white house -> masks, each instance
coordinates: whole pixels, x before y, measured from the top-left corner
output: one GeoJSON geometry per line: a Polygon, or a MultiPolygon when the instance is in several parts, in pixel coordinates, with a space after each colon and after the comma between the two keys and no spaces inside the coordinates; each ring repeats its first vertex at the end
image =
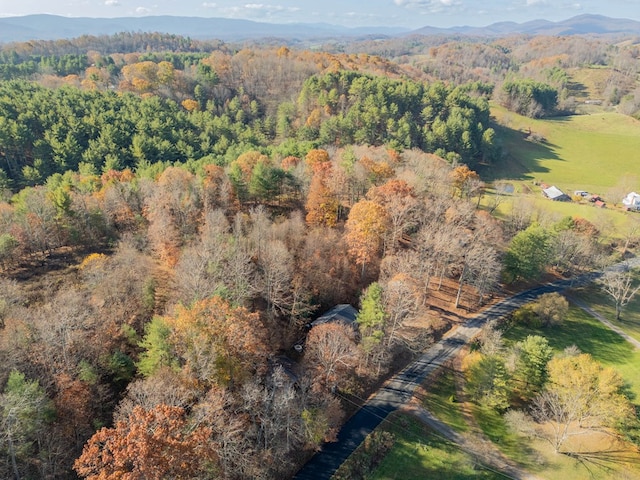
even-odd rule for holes
{"type": "Polygon", "coordinates": [[[630,192],[622,201],[623,205],[629,210],[640,210],[640,194],[634,192],[630,192]]]}

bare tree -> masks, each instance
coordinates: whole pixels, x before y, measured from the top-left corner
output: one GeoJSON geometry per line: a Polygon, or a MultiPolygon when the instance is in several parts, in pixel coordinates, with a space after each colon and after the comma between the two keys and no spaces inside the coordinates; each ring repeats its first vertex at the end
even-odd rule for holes
{"type": "Polygon", "coordinates": [[[622,310],[633,298],[640,289],[640,281],[636,281],[637,272],[632,269],[625,263],[615,268],[611,268],[605,271],[598,282],[601,287],[614,301],[616,312],[616,320],[620,319],[622,310]]]}
{"type": "Polygon", "coordinates": [[[387,314],[386,329],[386,343],[388,349],[397,339],[397,333],[403,322],[414,313],[418,300],[418,296],[415,288],[410,279],[400,274],[391,279],[387,284],[383,285],[383,303],[387,314]]]}
{"type": "Polygon", "coordinates": [[[485,355],[495,355],[501,352],[504,347],[504,342],[502,336],[502,332],[498,327],[498,322],[496,319],[492,319],[485,324],[477,338],[480,345],[481,352],[485,355]]]}
{"type": "Polygon", "coordinates": [[[305,361],[308,368],[314,372],[314,388],[318,390],[327,390],[343,383],[358,363],[358,352],[355,342],[355,332],[351,326],[340,322],[336,322],[319,325],[311,329],[307,339],[305,361]]]}
{"type": "Polygon", "coordinates": [[[292,288],[293,268],[293,258],[286,247],[284,243],[278,240],[267,241],[265,246],[261,249],[261,254],[258,260],[258,288],[261,294],[266,301],[269,316],[273,317],[278,311],[283,312],[289,311],[293,302],[292,288]]]}

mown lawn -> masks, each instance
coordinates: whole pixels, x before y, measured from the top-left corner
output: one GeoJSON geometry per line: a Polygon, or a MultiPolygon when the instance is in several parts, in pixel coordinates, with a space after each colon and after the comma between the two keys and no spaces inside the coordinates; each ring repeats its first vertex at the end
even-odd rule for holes
{"type": "Polygon", "coordinates": [[[412,417],[405,414],[393,414],[390,422],[385,422],[385,428],[396,436],[396,442],[392,450],[388,453],[375,472],[367,480],[413,480],[432,479],[450,480],[479,479],[505,479],[503,475],[486,469],[476,463],[471,456],[463,451],[456,445],[449,442],[434,434],[412,417]]]}
{"type": "MultiPolygon", "coordinates": [[[[547,479],[580,480],[586,478],[611,479],[640,479],[640,456],[636,451],[626,450],[627,446],[613,441],[608,451],[590,454],[589,458],[574,459],[568,456],[555,454],[547,443],[522,437],[509,430],[501,416],[489,410],[479,407],[473,407],[473,414],[478,426],[500,451],[536,476],[547,479]]],[[[505,478],[501,475],[475,468],[469,455],[440,437],[432,434],[416,420],[406,415],[393,415],[391,423],[383,427],[396,434],[397,441],[376,470],[369,478],[378,480],[435,478],[442,479],[505,478]]],[[[511,326],[503,336],[508,343],[524,339],[527,335],[536,334],[546,337],[558,353],[568,346],[575,345],[582,351],[590,354],[599,361],[618,370],[625,380],[633,401],[640,406],[640,351],[579,308],[571,307],[568,316],[562,325],[547,328],[533,329],[519,325],[511,326]]],[[[428,393],[420,395],[423,405],[458,431],[467,431],[462,414],[455,400],[454,372],[446,369],[435,382],[428,384],[428,393]]]]}
{"type": "Polygon", "coordinates": [[[435,380],[429,383],[428,388],[423,390],[419,397],[424,407],[440,420],[446,423],[458,432],[466,432],[469,428],[459,404],[457,403],[456,398],[455,375],[460,373],[455,372],[448,368],[443,368],[435,380]]]}
{"type": "Polygon", "coordinates": [[[633,402],[640,406],[640,350],[636,350],[631,344],[587,313],[576,307],[571,307],[568,316],[562,324],[557,326],[537,329],[516,325],[511,327],[505,332],[504,337],[508,342],[516,342],[532,334],[544,336],[558,353],[570,345],[576,345],[582,352],[591,354],[593,358],[605,365],[613,367],[620,373],[627,384],[632,395],[633,402]]]}
{"type": "MultiPolygon", "coordinates": [[[[612,299],[601,289],[595,285],[589,285],[591,286],[576,290],[573,294],[580,299],[589,305],[592,309],[600,314],[612,323],[620,328],[627,334],[640,341],[640,293],[638,293],[628,305],[624,307],[619,322],[615,318],[615,306],[612,299]]],[[[640,275],[638,275],[635,281],[640,281],[640,275]]]]}

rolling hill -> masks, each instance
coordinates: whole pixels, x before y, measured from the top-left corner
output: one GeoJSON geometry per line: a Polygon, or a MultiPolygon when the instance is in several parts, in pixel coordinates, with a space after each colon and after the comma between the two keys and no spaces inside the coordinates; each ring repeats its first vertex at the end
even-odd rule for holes
{"type": "Polygon", "coordinates": [[[628,19],[612,18],[604,16],[584,14],[563,21],[555,22],[544,20],[536,20],[524,23],[506,22],[500,22],[484,27],[473,27],[465,26],[446,28],[424,27],[411,33],[422,35],[457,35],[498,37],[510,35],[521,34],[536,36],[541,35],[563,36],[570,35],[602,34],[615,35],[640,35],[640,22],[628,19]]]}
{"type": "Polygon", "coordinates": [[[109,35],[122,32],[158,32],[186,36],[196,39],[217,39],[228,41],[255,40],[265,38],[297,39],[301,40],[346,37],[421,35],[455,35],[497,37],[517,34],[534,35],[575,35],[579,34],[640,35],[640,22],[597,15],[582,15],[558,22],[539,20],[523,23],[501,22],[483,27],[464,26],[445,28],[428,26],[412,31],[403,28],[379,26],[351,28],[327,24],[277,24],[235,19],[192,17],[160,16],[105,18],[67,17],[51,15],[28,15],[28,16],[0,18],[0,43],[34,40],[52,40],[78,37],[84,35],[109,35]]]}
{"type": "Polygon", "coordinates": [[[110,35],[122,32],[159,32],[185,36],[196,39],[218,39],[226,41],[234,41],[272,37],[292,39],[329,38],[348,36],[353,37],[372,35],[395,35],[407,32],[407,29],[380,27],[349,28],[326,24],[276,24],[234,19],[191,17],[159,16],[107,18],[67,17],[41,14],[18,17],[0,18],[0,42],[8,42],[34,40],[51,40],[78,37],[84,35],[110,35]]]}

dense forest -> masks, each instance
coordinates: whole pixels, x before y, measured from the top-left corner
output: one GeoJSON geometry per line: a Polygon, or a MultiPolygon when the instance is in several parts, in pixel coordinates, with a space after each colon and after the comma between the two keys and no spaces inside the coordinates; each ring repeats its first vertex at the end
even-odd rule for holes
{"type": "Polygon", "coordinates": [[[520,38],[470,42],[423,38],[327,47],[321,51],[229,45],[154,34],[121,35],[0,46],[0,410],[0,476],[4,478],[219,478],[279,478],[290,476],[325,441],[333,439],[349,408],[334,392],[363,397],[378,381],[447,330],[448,320],[432,314],[442,294],[455,301],[455,308],[473,311],[489,300],[501,283],[537,279],[548,267],[564,275],[588,270],[610,252],[587,220],[544,221],[533,212],[518,208],[500,221],[478,205],[484,186],[477,172],[501,157],[501,147],[490,115],[489,102],[494,100],[517,112],[538,118],[574,108],[576,100],[564,70],[585,64],[613,67],[602,92],[604,100],[636,114],[633,77],[637,72],[637,47],[590,40],[520,38]],[[358,306],[357,330],[337,322],[308,328],[310,320],[336,304],[358,306]]]}

